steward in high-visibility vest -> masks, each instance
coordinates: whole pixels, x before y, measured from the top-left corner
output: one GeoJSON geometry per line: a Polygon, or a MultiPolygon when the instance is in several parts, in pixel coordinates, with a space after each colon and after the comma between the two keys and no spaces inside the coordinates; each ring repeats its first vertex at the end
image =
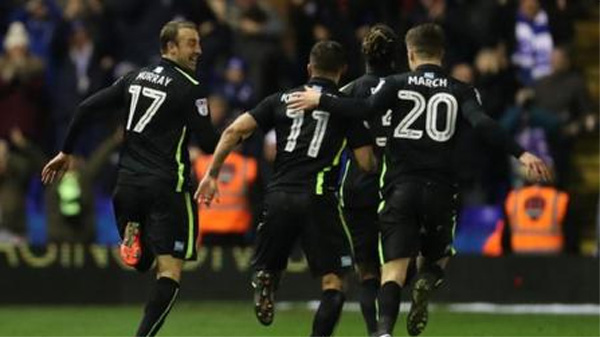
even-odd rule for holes
{"type": "Polygon", "coordinates": [[[568,209],[569,197],[567,193],[560,191],[553,187],[532,185],[513,190],[509,194],[505,203],[506,220],[508,224],[505,230],[510,232],[510,246],[513,252],[519,254],[552,254],[562,252],[564,247],[564,235],[563,227],[568,209]]]}
{"type": "MultiPolygon", "coordinates": [[[[199,223],[201,235],[208,234],[244,234],[248,232],[252,225],[252,209],[250,203],[250,188],[257,178],[257,163],[256,159],[244,156],[236,152],[232,152],[226,159],[219,175],[219,201],[212,204],[209,208],[199,205],[199,223]]],[[[196,160],[194,164],[195,173],[197,177],[203,177],[212,160],[212,155],[200,155],[196,160]]]]}

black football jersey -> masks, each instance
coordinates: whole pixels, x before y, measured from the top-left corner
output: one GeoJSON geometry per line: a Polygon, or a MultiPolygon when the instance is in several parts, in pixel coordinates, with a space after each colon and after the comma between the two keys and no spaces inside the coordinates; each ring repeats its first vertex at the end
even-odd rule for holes
{"type": "Polygon", "coordinates": [[[218,140],[218,136],[211,123],[206,91],[198,80],[194,78],[191,72],[166,59],[162,59],[159,63],[127,74],[110,87],[102,90],[89,98],[81,104],[65,141],[64,151],[68,152],[72,150],[75,136],[84,123],[82,116],[100,110],[124,108],[123,123],[126,131],[119,164],[119,183],[128,184],[147,184],[158,179],[171,184],[178,191],[188,184],[190,168],[187,144],[192,132],[204,152],[212,153],[218,140]]]}
{"type": "MultiPolygon", "coordinates": [[[[276,133],[277,144],[273,175],[269,184],[269,190],[310,191],[320,195],[325,191],[335,191],[337,187],[341,154],[347,143],[350,148],[356,148],[371,144],[370,134],[360,120],[335,115],[321,109],[309,111],[287,109],[286,105],[291,93],[304,90],[304,86],[274,94],[266,98],[249,112],[254,118],[261,129],[266,132],[274,128],[276,133]]],[[[335,96],[341,95],[333,81],[319,78],[314,78],[309,81],[308,86],[335,96]]]]}
{"type": "Polygon", "coordinates": [[[457,137],[463,128],[469,125],[475,128],[476,132],[493,145],[497,146],[516,157],[523,153],[523,149],[501,129],[499,125],[485,114],[482,108],[478,92],[474,88],[447,75],[440,66],[427,64],[419,67],[413,72],[393,75],[386,78],[382,86],[376,93],[364,100],[350,99],[342,99],[327,95],[321,95],[319,108],[347,116],[370,116],[391,109],[391,124],[387,132],[387,143],[384,153],[382,172],[382,180],[384,188],[414,176],[424,176],[448,182],[452,184],[456,183],[453,160],[457,137]]]}
{"type": "MultiPolygon", "coordinates": [[[[344,157],[345,159],[342,169],[342,180],[340,190],[340,195],[343,207],[361,207],[377,205],[379,201],[379,172],[365,172],[359,168],[351,154],[347,152],[344,157]]],[[[376,92],[381,88],[385,81],[386,74],[382,73],[368,73],[349,83],[340,90],[349,97],[365,98],[376,92]]],[[[370,132],[374,140],[374,151],[376,155],[380,160],[387,140],[386,130],[391,124],[391,116],[392,110],[389,109],[379,114],[374,114],[364,121],[370,132]]]]}

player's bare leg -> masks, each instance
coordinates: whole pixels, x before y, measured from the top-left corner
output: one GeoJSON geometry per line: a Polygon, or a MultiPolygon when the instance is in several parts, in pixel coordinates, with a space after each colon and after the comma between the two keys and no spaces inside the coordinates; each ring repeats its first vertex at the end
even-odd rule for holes
{"type": "Polygon", "coordinates": [[[407,319],[407,332],[412,336],[417,336],[423,332],[428,322],[428,303],[433,291],[442,284],[444,275],[444,270],[449,260],[449,257],[445,257],[431,263],[425,259],[419,259],[419,270],[411,294],[411,307],[407,319]]]}
{"type": "Polygon", "coordinates": [[[137,331],[136,336],[155,336],[163,324],[178,295],[179,289],[179,283],[184,260],[169,255],[159,255],[157,258],[157,276],[154,289],[151,292],[150,297],[146,305],[143,318],[137,331]]]}
{"type": "Polygon", "coordinates": [[[357,265],[357,270],[360,283],[359,292],[359,300],[362,314],[367,327],[367,332],[370,337],[377,333],[377,311],[376,306],[377,296],[380,286],[380,272],[379,265],[375,265],[374,263],[365,262],[357,265]]]}
{"type": "Polygon", "coordinates": [[[379,336],[391,336],[399,313],[400,302],[401,298],[401,291],[406,281],[406,275],[411,258],[401,258],[385,262],[382,267],[381,280],[381,286],[378,298],[379,309],[378,332],[379,336]]]}

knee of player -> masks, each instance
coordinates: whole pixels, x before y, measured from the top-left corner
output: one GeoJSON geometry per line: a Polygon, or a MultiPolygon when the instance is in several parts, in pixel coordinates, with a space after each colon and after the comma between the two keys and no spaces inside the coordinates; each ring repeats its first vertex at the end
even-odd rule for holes
{"type": "Polygon", "coordinates": [[[343,278],[339,275],[334,273],[330,273],[325,275],[322,277],[322,289],[323,291],[328,290],[334,290],[343,291],[343,278]]]}
{"type": "Polygon", "coordinates": [[[175,258],[171,256],[168,256],[159,256],[157,259],[157,278],[166,277],[174,280],[178,282],[180,281],[183,264],[183,260],[175,258]]]}
{"type": "Polygon", "coordinates": [[[366,264],[357,264],[357,271],[359,278],[360,281],[365,281],[371,279],[379,279],[380,277],[380,271],[378,266],[374,264],[370,264],[364,263],[366,264]]]}

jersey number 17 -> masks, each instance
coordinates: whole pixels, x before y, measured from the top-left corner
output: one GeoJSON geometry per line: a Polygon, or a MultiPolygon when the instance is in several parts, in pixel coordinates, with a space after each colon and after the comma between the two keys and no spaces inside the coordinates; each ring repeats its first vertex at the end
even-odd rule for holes
{"type": "Polygon", "coordinates": [[[164,102],[167,96],[165,92],[158,90],[137,85],[130,85],[128,92],[132,95],[128,118],[126,126],[126,130],[131,130],[132,123],[133,121],[140,95],[152,99],[152,102],[137,122],[133,128],[133,132],[141,133],[151,120],[164,102]]]}

